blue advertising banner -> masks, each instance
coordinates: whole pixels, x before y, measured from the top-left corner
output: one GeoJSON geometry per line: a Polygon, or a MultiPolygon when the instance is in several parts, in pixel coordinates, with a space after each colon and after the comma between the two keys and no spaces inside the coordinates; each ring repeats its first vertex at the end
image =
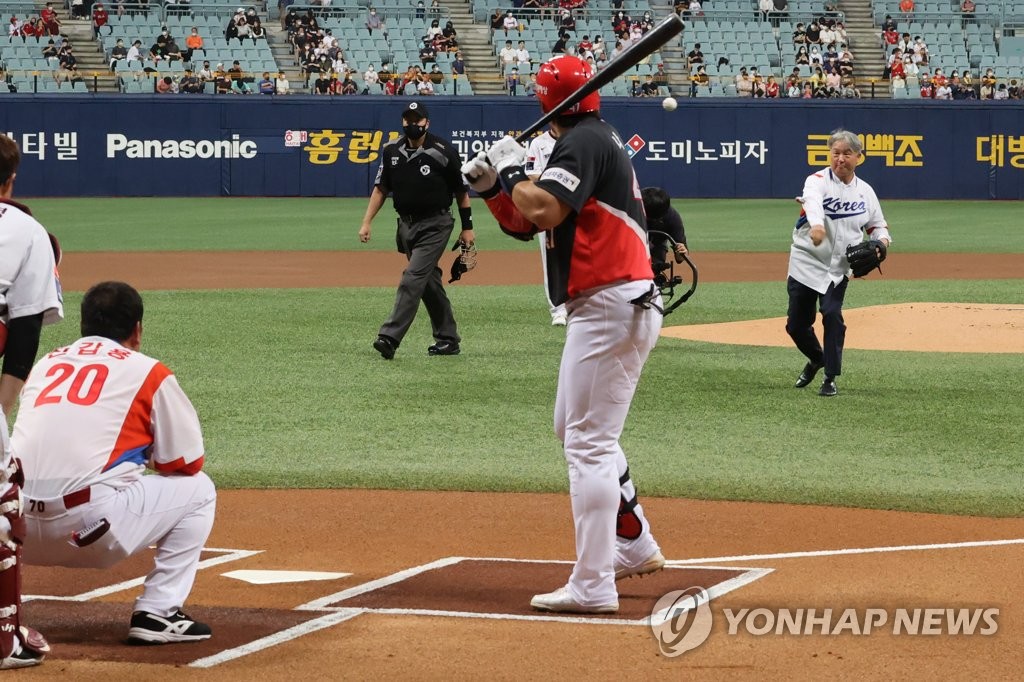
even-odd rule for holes
{"type": "MultiPolygon", "coordinates": [[[[406,98],[358,97],[98,96],[88,97],[5,95],[0,100],[0,130],[14,136],[24,153],[17,186],[19,196],[367,196],[372,185],[381,147],[398,136],[406,98]]],[[[841,126],[861,135],[866,150],[860,172],[882,198],[951,199],[1024,199],[1024,108],[1013,102],[688,100],[672,113],[662,110],[660,100],[606,99],[601,114],[618,129],[642,186],[660,185],[676,197],[757,198],[796,196],[809,172],[828,164],[826,141],[830,131],[841,126]]],[[[430,130],[454,143],[464,157],[474,154],[504,134],[519,132],[541,115],[536,100],[525,98],[430,98],[430,130]]]]}

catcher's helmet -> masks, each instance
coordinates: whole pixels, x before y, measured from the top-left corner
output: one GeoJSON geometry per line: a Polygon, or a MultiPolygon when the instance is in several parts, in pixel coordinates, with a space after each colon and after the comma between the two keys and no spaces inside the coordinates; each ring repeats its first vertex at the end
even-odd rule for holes
{"type": "MultiPolygon", "coordinates": [[[[576,56],[564,55],[551,58],[540,67],[535,80],[535,88],[543,113],[548,113],[593,76],[593,69],[589,63],[576,56]]],[[[562,113],[567,116],[596,111],[600,109],[600,94],[595,91],[562,113]]]]}

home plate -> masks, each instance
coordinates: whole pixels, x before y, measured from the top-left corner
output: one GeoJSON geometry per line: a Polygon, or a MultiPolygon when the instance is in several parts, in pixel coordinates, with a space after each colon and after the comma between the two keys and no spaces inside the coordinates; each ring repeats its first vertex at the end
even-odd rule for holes
{"type": "Polygon", "coordinates": [[[253,584],[268,584],[330,580],[343,578],[353,575],[350,573],[336,572],[295,571],[281,570],[236,570],[221,574],[225,577],[232,578],[253,584]]]}

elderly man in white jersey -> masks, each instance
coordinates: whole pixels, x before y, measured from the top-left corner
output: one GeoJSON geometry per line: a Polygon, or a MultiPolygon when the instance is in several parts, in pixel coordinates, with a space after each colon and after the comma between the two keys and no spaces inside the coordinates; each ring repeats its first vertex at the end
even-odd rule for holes
{"type": "MultiPolygon", "coordinates": [[[[544,171],[555,144],[555,138],[550,130],[533,138],[528,147],[525,168],[528,177],[532,180],[537,180],[544,171]]],[[[564,303],[554,304],[549,293],[547,261],[547,240],[543,238],[537,240],[540,248],[545,295],[548,302],[552,326],[565,326],[567,322],[567,313],[564,303]]]]}
{"type": "Polygon", "coordinates": [[[825,377],[818,394],[827,398],[837,395],[836,377],[841,374],[843,349],[846,330],[842,310],[850,269],[846,254],[847,246],[863,241],[866,235],[878,240],[888,247],[891,237],[875,192],[867,183],[856,177],[855,171],[862,152],[862,144],[855,133],[838,128],[829,138],[830,167],[809,175],[797,200],[803,207],[794,228],[787,282],[789,301],[786,330],[808,361],[794,385],[800,389],[811,383],[819,370],[825,368],[825,377]],[[824,332],[824,348],[813,330],[816,307],[820,307],[824,332]]]}
{"type": "Polygon", "coordinates": [[[81,303],[81,339],[51,352],[37,363],[24,388],[12,438],[13,449],[28,471],[25,486],[26,522],[25,559],[28,564],[104,568],[155,544],[155,565],[144,581],[142,593],[136,600],[128,632],[129,644],[164,644],[209,639],[211,628],[188,617],[181,609],[193,586],[201,551],[214,521],[216,494],[213,482],[203,471],[204,445],[197,413],[167,366],[141,353],[143,302],[137,290],[122,282],[102,282],[89,289],[81,303]],[[147,467],[159,475],[142,475],[147,467]]]}
{"type": "Polygon", "coordinates": [[[42,326],[60,321],[63,316],[61,292],[56,269],[60,252],[57,242],[32,216],[29,208],[11,199],[21,155],[16,142],[0,133],[0,355],[4,355],[0,381],[0,478],[0,669],[29,667],[41,663],[49,649],[45,639],[37,632],[21,624],[21,557],[24,538],[24,525],[21,489],[24,482],[24,472],[11,452],[5,415],[9,415],[36,358],[42,326]]]}

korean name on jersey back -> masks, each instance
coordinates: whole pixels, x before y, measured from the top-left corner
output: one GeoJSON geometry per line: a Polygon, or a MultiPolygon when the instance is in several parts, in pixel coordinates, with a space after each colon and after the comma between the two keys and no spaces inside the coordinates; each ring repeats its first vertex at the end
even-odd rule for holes
{"type": "Polygon", "coordinates": [[[242,140],[238,134],[233,134],[229,140],[188,140],[132,139],[121,133],[109,133],[107,137],[107,158],[117,158],[119,154],[128,159],[207,159],[211,158],[246,159],[256,158],[258,148],[256,142],[251,140],[242,140]]]}

